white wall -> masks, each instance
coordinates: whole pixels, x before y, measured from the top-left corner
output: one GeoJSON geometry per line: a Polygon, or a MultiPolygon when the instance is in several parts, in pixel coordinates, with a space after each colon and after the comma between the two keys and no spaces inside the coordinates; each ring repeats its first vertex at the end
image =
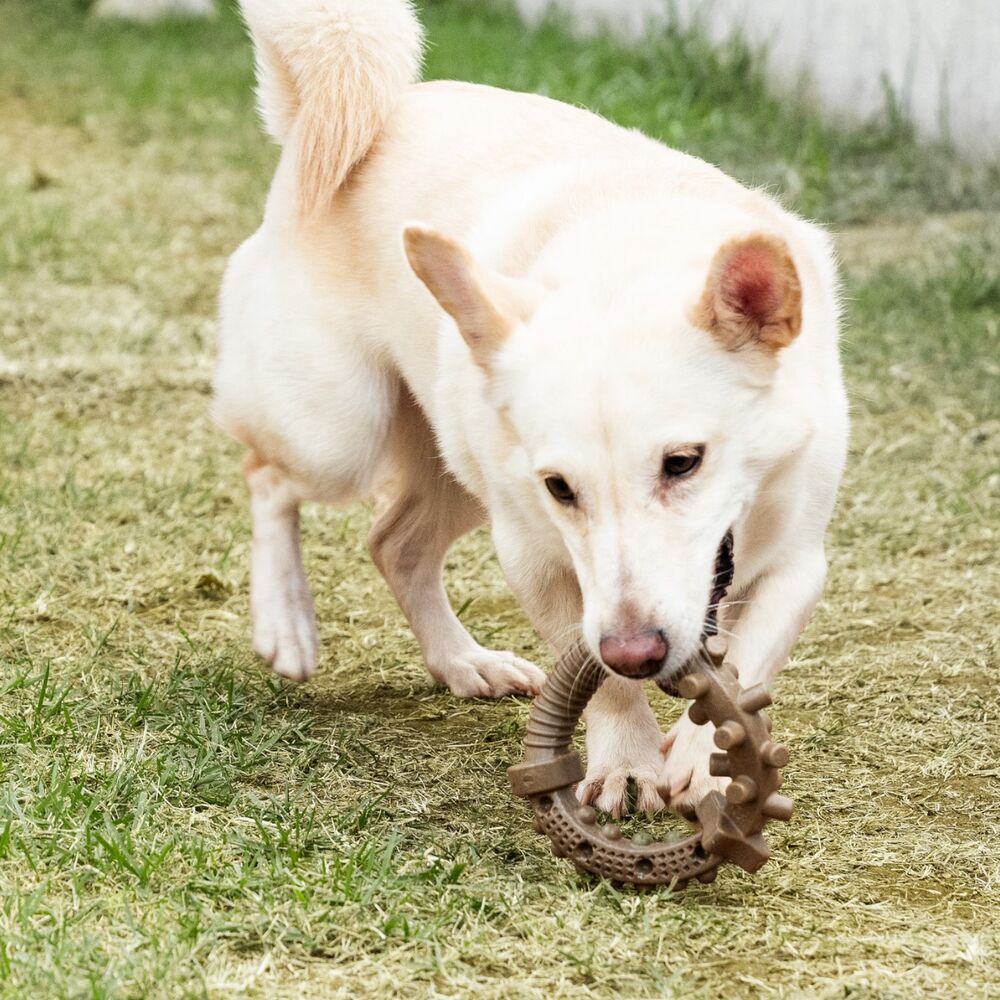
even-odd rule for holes
{"type": "Polygon", "coordinates": [[[214,13],[213,0],[98,0],[93,9],[94,16],[102,17],[123,18],[142,21],[152,21],[168,15],[197,16],[206,16],[214,13]]]}
{"type": "MultiPolygon", "coordinates": [[[[1000,158],[1000,0],[555,0],[558,6],[571,11],[585,29],[605,21],[615,29],[635,36],[655,19],[676,16],[682,24],[702,23],[711,37],[720,40],[738,30],[753,47],[767,47],[769,71],[778,86],[798,87],[805,73],[810,78],[809,91],[826,108],[857,118],[867,118],[885,109],[884,79],[924,138],[937,138],[945,129],[961,151],[1000,158]]],[[[517,0],[524,15],[537,18],[550,0],[517,0]]]]}

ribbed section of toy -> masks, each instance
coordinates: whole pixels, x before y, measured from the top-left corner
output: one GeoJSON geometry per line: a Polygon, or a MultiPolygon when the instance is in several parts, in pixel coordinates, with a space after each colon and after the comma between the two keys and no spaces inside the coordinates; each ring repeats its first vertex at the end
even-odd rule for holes
{"type": "Polygon", "coordinates": [[[568,749],[579,719],[585,707],[606,676],[604,669],[580,640],[561,658],[547,680],[542,691],[533,704],[525,736],[526,760],[534,760],[547,756],[544,751],[557,753],[568,749]]]}

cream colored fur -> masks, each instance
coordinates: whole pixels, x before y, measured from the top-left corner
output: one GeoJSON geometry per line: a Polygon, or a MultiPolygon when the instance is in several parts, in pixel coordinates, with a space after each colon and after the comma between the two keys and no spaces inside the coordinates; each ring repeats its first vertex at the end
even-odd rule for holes
{"type": "Polygon", "coordinates": [[[408,1],[391,0],[244,0],[241,7],[254,39],[258,72],[258,103],[265,126],[276,142],[296,144],[300,203],[305,214],[327,204],[357,162],[368,152],[403,91],[419,74],[423,35],[408,1]]]}
{"type": "MultiPolygon", "coordinates": [[[[730,527],[736,538],[736,579],[720,614],[744,683],[768,682],[782,665],[820,595],[825,575],[823,540],[845,457],[847,412],[838,359],[836,271],[827,235],[708,165],[583,111],[539,97],[450,82],[406,86],[419,61],[420,31],[403,0],[245,0],[259,58],[261,106],[270,130],[285,143],[260,229],[233,256],[224,281],[214,411],[220,425],[250,449],[247,470],[254,533],[251,590],[255,647],[281,675],[306,679],[318,666],[317,629],[299,550],[297,507],[306,499],[338,504],[378,496],[371,552],[410,623],[430,673],[459,696],[534,694],[544,678],[537,666],[476,644],[453,614],[440,577],[450,542],[486,519],[510,587],[556,655],[580,633],[598,656],[604,637],[652,627],[670,642],[658,674],[676,674],[700,644],[719,542],[730,527]],[[702,465],[684,479],[666,476],[663,457],[704,449],[702,465]],[[576,500],[562,505],[545,487],[554,474],[572,483],[576,500]]],[[[655,720],[639,683],[612,675],[588,711],[588,774],[578,794],[615,813],[624,809],[626,781],[637,779],[640,808],[685,807],[719,781],[706,774],[712,734],[684,720],[670,733],[665,761],[655,720]]]]}

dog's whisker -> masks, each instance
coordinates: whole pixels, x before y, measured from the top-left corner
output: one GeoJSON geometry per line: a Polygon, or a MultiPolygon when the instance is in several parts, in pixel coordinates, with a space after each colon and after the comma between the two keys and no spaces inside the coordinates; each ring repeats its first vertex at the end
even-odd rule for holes
{"type": "Polygon", "coordinates": [[[739,635],[735,632],[718,626],[716,624],[717,634],[730,638],[737,640],[739,639],[739,635]]]}

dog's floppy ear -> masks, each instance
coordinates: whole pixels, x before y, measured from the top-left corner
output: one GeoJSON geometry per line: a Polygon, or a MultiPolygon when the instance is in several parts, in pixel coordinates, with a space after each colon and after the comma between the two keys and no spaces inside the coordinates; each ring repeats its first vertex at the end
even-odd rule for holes
{"type": "Polygon", "coordinates": [[[524,284],[481,267],[461,245],[434,230],[412,224],[404,230],[404,246],[411,267],[446,312],[454,319],[476,362],[486,370],[494,352],[500,347],[518,323],[524,320],[533,306],[532,296],[524,284]]]}
{"type": "Polygon", "coordinates": [[[726,349],[735,351],[747,346],[759,346],[773,354],[790,344],[799,333],[801,326],[801,288],[798,274],[787,245],[780,237],[767,234],[756,234],[728,241],[716,252],[703,294],[694,310],[693,319],[695,325],[709,331],[726,349]]]}

